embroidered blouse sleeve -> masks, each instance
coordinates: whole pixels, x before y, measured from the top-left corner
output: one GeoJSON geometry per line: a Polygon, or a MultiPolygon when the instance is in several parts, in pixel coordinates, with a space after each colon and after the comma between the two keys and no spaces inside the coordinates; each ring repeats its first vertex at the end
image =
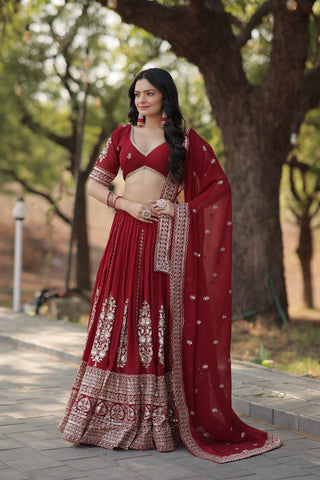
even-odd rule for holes
{"type": "Polygon", "coordinates": [[[107,141],[99,156],[95,165],[91,173],[89,178],[90,178],[106,186],[110,184],[116,176],[118,172],[119,168],[119,160],[118,137],[118,129],[116,129],[107,141]]]}

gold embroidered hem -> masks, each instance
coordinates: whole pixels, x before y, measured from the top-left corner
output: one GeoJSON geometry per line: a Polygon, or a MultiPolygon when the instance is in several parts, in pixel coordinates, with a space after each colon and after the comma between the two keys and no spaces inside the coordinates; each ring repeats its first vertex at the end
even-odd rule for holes
{"type": "Polygon", "coordinates": [[[172,376],[171,372],[161,376],[150,374],[131,375],[102,370],[88,365],[83,361],[76,377],[65,415],[58,428],[62,433],[64,439],[76,444],[90,444],[109,449],[116,448],[146,450],[155,448],[161,452],[173,450],[180,441],[172,391],[172,376]]]}

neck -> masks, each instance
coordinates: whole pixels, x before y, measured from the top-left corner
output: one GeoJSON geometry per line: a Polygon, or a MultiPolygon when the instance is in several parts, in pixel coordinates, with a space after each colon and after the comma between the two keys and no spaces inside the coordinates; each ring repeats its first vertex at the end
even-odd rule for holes
{"type": "Polygon", "coordinates": [[[161,113],[159,116],[145,117],[145,127],[152,129],[157,129],[161,128],[161,113]]]}

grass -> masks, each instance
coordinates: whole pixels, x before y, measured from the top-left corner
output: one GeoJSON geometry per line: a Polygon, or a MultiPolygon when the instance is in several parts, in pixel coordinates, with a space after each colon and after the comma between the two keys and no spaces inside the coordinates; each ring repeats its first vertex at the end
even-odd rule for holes
{"type": "Polygon", "coordinates": [[[263,356],[269,360],[273,368],[286,371],[301,376],[307,376],[313,378],[320,379],[320,324],[314,324],[306,322],[300,323],[292,323],[288,326],[284,326],[281,328],[267,326],[258,322],[252,323],[245,321],[238,321],[233,324],[231,355],[233,359],[258,362],[261,357],[261,352],[263,352],[263,356]]]}

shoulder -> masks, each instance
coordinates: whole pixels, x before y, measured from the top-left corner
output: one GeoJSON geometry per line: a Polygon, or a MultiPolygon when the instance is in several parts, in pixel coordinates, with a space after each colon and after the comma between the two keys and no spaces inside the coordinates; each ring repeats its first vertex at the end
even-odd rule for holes
{"type": "Polygon", "coordinates": [[[113,131],[111,135],[112,142],[115,144],[118,144],[122,138],[128,134],[131,130],[131,125],[129,124],[124,124],[119,126],[114,130],[113,131]]]}

